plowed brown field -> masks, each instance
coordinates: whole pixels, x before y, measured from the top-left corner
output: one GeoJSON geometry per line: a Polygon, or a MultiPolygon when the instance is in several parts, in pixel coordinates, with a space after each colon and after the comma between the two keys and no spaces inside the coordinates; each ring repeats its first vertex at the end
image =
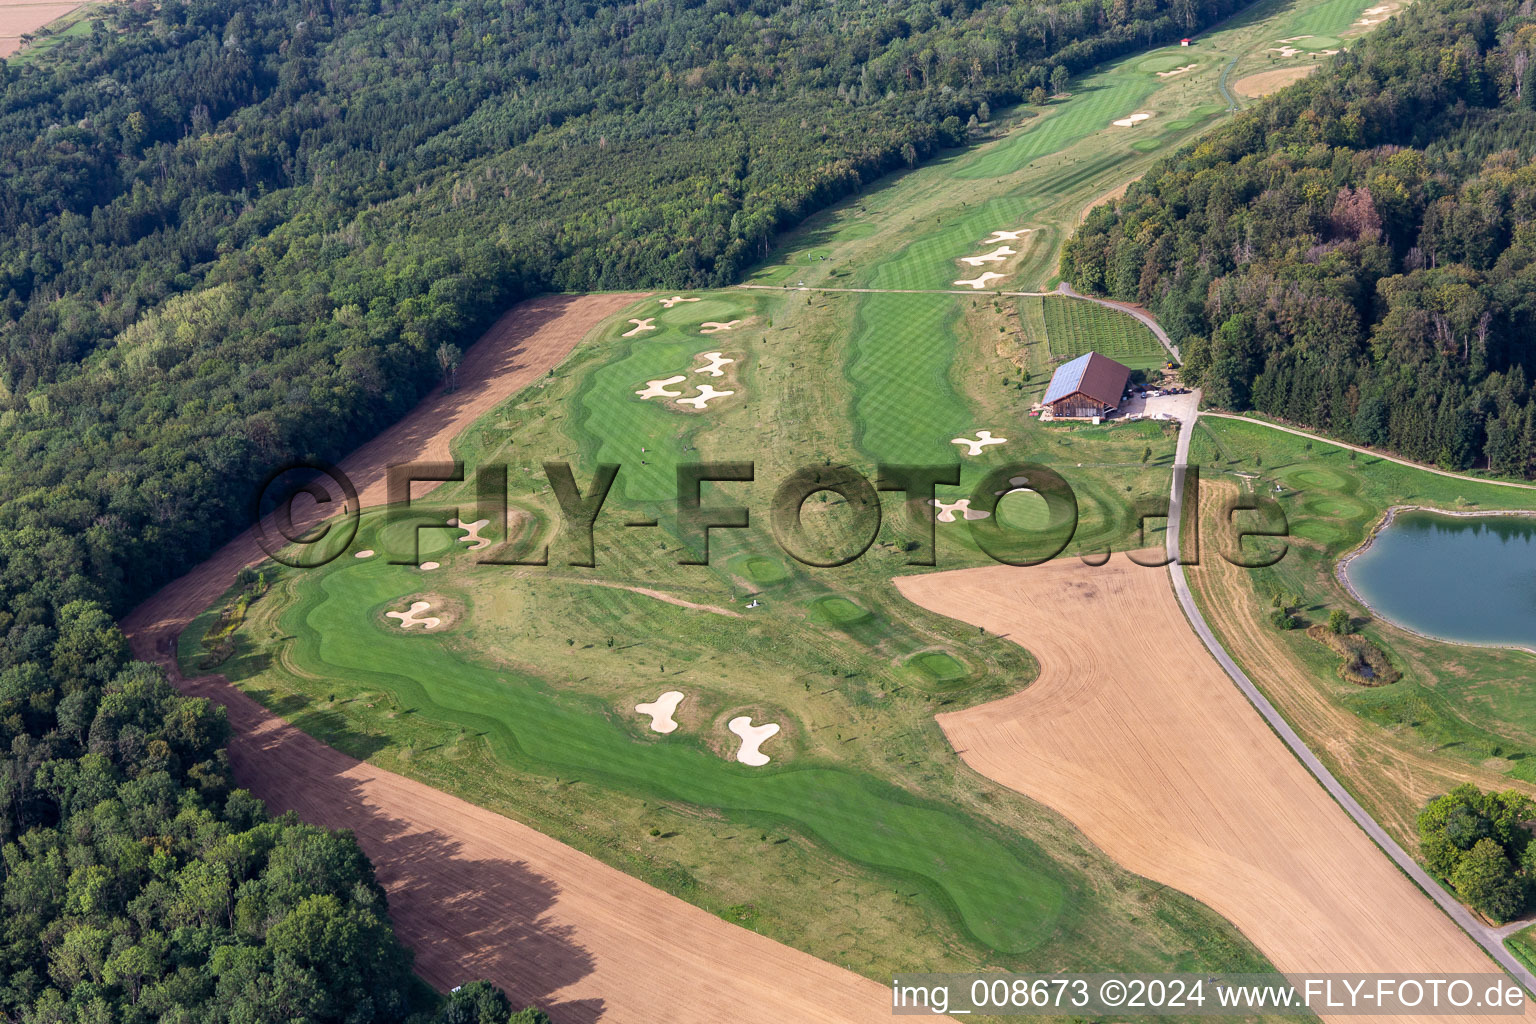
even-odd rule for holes
{"type": "MultiPolygon", "coordinates": [[[[425,978],[442,989],[476,978],[489,978],[522,1002],[539,1003],[564,1024],[604,1022],[848,1022],[889,1018],[889,992],[873,982],[719,919],[518,823],[416,782],[342,755],[275,716],[217,675],[184,680],[174,666],[175,636],[228,587],[239,569],[264,557],[248,532],[138,607],[123,623],[138,657],[162,663],[182,690],[226,705],[234,731],[230,752],[236,779],[278,811],[293,809],[307,822],[354,831],[389,895],[391,917],[425,978]]],[[[448,459],[448,442],[475,419],[558,364],[591,329],[641,296],[626,294],[539,298],[513,308],[465,355],[456,392],[435,391],[405,419],[341,463],[367,506],[384,501],[384,468],[395,462],[448,459]]]]}
{"type": "Polygon", "coordinates": [[[1027,569],[1004,566],[898,578],[900,593],[925,608],[1005,635],[1033,652],[1041,665],[1039,679],[1016,695],[937,719],[950,741],[970,767],[1065,814],[1095,843],[1128,869],[1191,894],[1228,918],[1283,971],[1346,972],[1494,972],[1498,967],[1386,859],[1280,742],[1208,654],[1181,614],[1164,571],[1142,568],[1119,556],[1097,569],[1070,558],[1027,569]]]}

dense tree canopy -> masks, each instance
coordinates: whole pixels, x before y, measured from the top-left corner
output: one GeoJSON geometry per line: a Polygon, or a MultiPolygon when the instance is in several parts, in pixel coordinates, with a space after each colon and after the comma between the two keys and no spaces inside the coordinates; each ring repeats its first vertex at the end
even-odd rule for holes
{"type": "MultiPolygon", "coordinates": [[[[228,775],[222,712],[176,694],[152,667],[131,662],[112,618],[237,531],[253,483],[284,458],[339,455],[396,418],[455,363],[452,356],[510,302],[540,290],[725,284],[765,250],[777,231],[881,174],[966,139],[966,121],[1105,59],[1188,32],[1231,12],[1240,0],[821,0],[671,0],[607,5],[554,0],[141,0],[105,6],[88,31],[24,62],[0,62],[0,750],[0,1017],[32,1024],[108,1021],[395,1021],[412,1012],[409,958],[394,942],[371,869],[351,839],[268,816],[228,775]]],[[[449,999],[442,1013],[456,1024],[537,1024],[543,1017],[478,984],[449,999]]]]}
{"type": "Polygon", "coordinates": [[[1485,794],[1469,783],[1430,801],[1417,820],[1421,852],[1430,870],[1448,881],[1466,903],[1500,924],[1522,914],[1529,902],[1533,872],[1536,868],[1536,848],[1527,825],[1536,813],[1527,797],[1515,790],[1485,794]]]}
{"type": "Polygon", "coordinates": [[[1458,469],[1485,467],[1505,475],[1536,475],[1536,407],[1531,388],[1536,361],[1536,82],[1536,22],[1511,0],[1427,0],[1412,6],[1308,79],[1270,98],[1206,139],[1158,165],[1116,205],[1096,210],[1063,252],[1063,275],[1083,289],[1150,304],[1183,346],[1188,372],[1215,405],[1260,411],[1458,469]]]}

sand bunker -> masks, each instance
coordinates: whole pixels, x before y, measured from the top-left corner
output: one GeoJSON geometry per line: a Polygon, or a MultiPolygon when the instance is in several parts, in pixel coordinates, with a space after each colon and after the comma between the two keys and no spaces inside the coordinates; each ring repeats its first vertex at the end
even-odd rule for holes
{"type": "Polygon", "coordinates": [[[954,284],[968,286],[978,290],[985,288],[990,280],[1002,279],[1005,275],[989,271],[987,271],[976,278],[955,280],[954,284]]]}
{"type": "Polygon", "coordinates": [[[1293,46],[1286,45],[1286,46],[1275,48],[1270,48],[1270,52],[1278,52],[1282,58],[1289,58],[1295,56],[1303,51],[1293,46]]]}
{"type": "Polygon", "coordinates": [[[697,302],[701,299],[694,297],[690,297],[672,296],[674,297],[659,300],[662,306],[669,309],[682,302],[697,302]]]}
{"type": "Polygon", "coordinates": [[[699,357],[709,361],[708,365],[693,369],[693,373],[710,375],[716,377],[724,376],[723,366],[735,362],[732,358],[724,357],[720,351],[702,353],[699,357]]]}
{"type": "Polygon", "coordinates": [[[432,608],[428,601],[417,601],[412,603],[408,611],[403,612],[395,611],[386,612],[386,617],[399,619],[401,628],[407,629],[416,625],[423,625],[427,631],[441,626],[441,619],[437,617],[424,616],[420,614],[432,608]]]}
{"type": "Polygon", "coordinates": [[[730,731],[742,738],[742,745],[735,758],[740,762],[752,766],[762,766],[768,764],[771,759],[760,751],[759,746],[780,731],[778,724],[770,723],[753,728],[750,716],[741,716],[731,720],[728,724],[730,731]]]}
{"type": "Polygon", "coordinates": [[[1364,26],[1369,26],[1381,23],[1384,19],[1361,18],[1356,23],[1357,25],[1364,26]]]}
{"type": "Polygon", "coordinates": [[[1175,76],[1183,74],[1197,67],[1198,63],[1192,63],[1182,67],[1166,71],[1156,72],[1157,76],[1163,78],[1175,76]]]}
{"type": "Polygon", "coordinates": [[[973,456],[979,455],[986,446],[1006,443],[1007,438],[994,437],[989,430],[978,430],[976,440],[962,437],[951,439],[952,444],[969,446],[966,455],[973,456]]]}
{"type": "Polygon", "coordinates": [[[1132,127],[1139,123],[1148,119],[1153,116],[1151,112],[1138,112],[1128,117],[1119,119],[1112,121],[1112,125],[1120,127],[1132,127]]]}
{"type": "Polygon", "coordinates": [[[1017,254],[1015,249],[1005,246],[1001,246],[983,255],[960,258],[960,261],[974,267],[978,267],[986,263],[1002,262],[1009,256],[1017,254]]]}
{"type": "Polygon", "coordinates": [[[711,385],[706,383],[698,386],[698,395],[677,399],[677,405],[691,405],[697,409],[703,409],[711,399],[732,395],[736,392],[729,390],[721,391],[716,389],[711,385]]]}
{"type": "Polygon", "coordinates": [[[647,381],[647,388],[634,392],[642,399],[648,399],[656,397],[678,398],[684,392],[668,390],[668,386],[686,380],[686,375],[678,375],[669,378],[647,381]]]}
{"type": "Polygon", "coordinates": [[[1027,228],[1011,231],[1000,229],[995,229],[989,238],[982,240],[981,245],[989,245],[1001,242],[1018,240],[1024,235],[1031,233],[1034,229],[1027,228]]]}
{"type": "Polygon", "coordinates": [[[354,557],[360,559],[364,559],[372,557],[375,555],[375,551],[371,549],[364,549],[364,550],[357,552],[354,557]]]}
{"type": "Polygon", "coordinates": [[[739,319],[726,322],[716,322],[712,321],[701,324],[701,334],[711,334],[730,330],[740,325],[743,321],[739,319]]]}
{"type": "Polygon", "coordinates": [[[434,570],[440,567],[440,563],[433,561],[427,561],[420,564],[419,568],[424,571],[429,571],[434,570]]]}
{"type": "Polygon", "coordinates": [[[991,513],[981,510],[971,510],[969,498],[963,498],[951,503],[946,503],[939,499],[931,499],[929,503],[939,509],[936,518],[938,522],[957,522],[955,513],[959,511],[965,520],[976,520],[988,518],[991,513]]]}
{"type": "Polygon", "coordinates": [[[630,318],[628,322],[637,325],[632,329],[624,333],[621,337],[631,337],[647,331],[657,330],[653,322],[654,317],[640,319],[630,318]]]}
{"type": "Polygon", "coordinates": [[[491,545],[491,540],[480,535],[480,530],[491,523],[489,519],[482,519],[471,523],[459,525],[467,534],[459,539],[459,541],[470,545],[469,550],[480,550],[491,545]]]}
{"type": "Polygon", "coordinates": [[[650,727],[656,733],[668,734],[678,729],[678,724],[673,717],[673,713],[685,696],[682,692],[673,690],[662,693],[654,702],[635,704],[635,712],[652,717],[650,727]]]}

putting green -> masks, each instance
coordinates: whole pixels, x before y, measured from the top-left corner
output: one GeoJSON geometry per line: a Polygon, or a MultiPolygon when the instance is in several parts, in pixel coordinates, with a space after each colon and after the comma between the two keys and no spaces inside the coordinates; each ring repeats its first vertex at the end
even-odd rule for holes
{"type": "Polygon", "coordinates": [[[1192,62],[1190,49],[1180,48],[1179,50],[1155,54],[1139,62],[1135,66],[1138,71],[1153,73],[1183,67],[1192,62]]]}
{"type": "Polygon", "coordinates": [[[1339,490],[1345,488],[1347,481],[1340,474],[1324,468],[1309,467],[1305,468],[1283,470],[1279,474],[1285,483],[1299,490],[1339,490]]]}
{"type": "Polygon", "coordinates": [[[789,575],[777,561],[761,556],[751,556],[741,560],[741,567],[752,581],[760,585],[771,585],[788,579],[789,575]]]}
{"type": "Polygon", "coordinates": [[[1159,139],[1143,139],[1132,143],[1130,148],[1139,152],[1150,152],[1162,146],[1163,142],[1159,139]]]}
{"type": "MultiPolygon", "coordinates": [[[[674,326],[684,332],[706,338],[712,336],[698,335],[699,325],[707,321],[727,322],[733,319],[740,319],[749,315],[740,304],[716,298],[701,298],[701,301],[679,303],[668,309],[657,306],[656,321],[658,325],[674,326]]],[[[651,315],[649,309],[643,309],[641,315],[651,315]]]]}
{"type": "Polygon", "coordinates": [[[1303,506],[1304,510],[1318,516],[1342,519],[1360,519],[1369,515],[1369,509],[1363,504],[1347,498],[1319,496],[1307,499],[1303,506]]]}
{"type": "Polygon", "coordinates": [[[1032,533],[1047,530],[1051,524],[1050,509],[1045,499],[1035,491],[1017,491],[1003,495],[997,503],[995,513],[999,522],[1008,528],[1032,533]]]}
{"type": "MultiPolygon", "coordinates": [[[[793,760],[755,769],[724,759],[711,748],[708,736],[683,731],[662,742],[638,742],[605,700],[558,689],[506,667],[479,663],[461,644],[475,639],[469,632],[453,648],[377,627],[375,619],[382,606],[399,607],[421,587],[419,573],[376,560],[342,560],[297,580],[297,599],[278,619],[293,638],[287,650],[296,669],[370,692],[383,691],[411,714],[478,734],[498,760],[536,774],[615,789],[653,800],[680,801],[712,809],[751,826],[781,827],[788,822],[844,858],[927,889],[969,935],[994,950],[1016,954],[1030,949],[1051,933],[1065,893],[1051,866],[1025,839],[1007,836],[965,814],[855,770],[793,760]]],[[[869,614],[852,602],[832,595],[814,603],[818,612],[843,623],[869,614]]],[[[603,598],[624,600],[612,591],[603,598]]]]}
{"type": "Polygon", "coordinates": [[[872,617],[869,612],[845,598],[838,596],[825,596],[811,602],[813,614],[822,621],[837,625],[846,625],[862,622],[872,617]]]}
{"type": "Polygon", "coordinates": [[[967,678],[969,673],[964,664],[948,653],[932,651],[919,654],[910,659],[908,663],[916,667],[934,680],[941,683],[951,683],[967,678]]]}
{"type": "MultiPolygon", "coordinates": [[[[417,528],[420,523],[435,518],[440,515],[425,510],[411,521],[398,521],[381,529],[376,549],[386,559],[399,559],[410,558],[412,551],[412,533],[416,534],[420,558],[443,554],[453,549],[458,538],[464,536],[463,532],[455,528],[417,528]]],[[[363,550],[368,546],[355,541],[350,547],[354,550],[363,550]]],[[[446,518],[445,512],[439,518],[446,518]]]]}

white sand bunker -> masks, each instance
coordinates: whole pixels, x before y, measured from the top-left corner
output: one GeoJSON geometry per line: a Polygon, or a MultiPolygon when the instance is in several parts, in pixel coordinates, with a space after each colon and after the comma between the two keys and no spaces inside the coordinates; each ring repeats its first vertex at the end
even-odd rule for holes
{"type": "Polygon", "coordinates": [[[372,558],[375,555],[375,551],[371,549],[365,549],[356,553],[354,557],[360,559],[372,558]]]}
{"type": "Polygon", "coordinates": [[[1000,229],[995,229],[989,238],[982,240],[981,245],[989,245],[1001,242],[1018,240],[1024,235],[1031,233],[1034,229],[1027,228],[1012,231],[1000,229]]]}
{"type": "Polygon", "coordinates": [[[1198,67],[1198,63],[1192,63],[1182,67],[1170,70],[1157,72],[1157,76],[1163,78],[1176,76],[1186,73],[1195,68],[1198,67]]]}
{"type": "Polygon", "coordinates": [[[650,727],[656,733],[669,734],[679,727],[672,715],[685,696],[682,692],[673,690],[662,693],[654,702],[635,704],[635,712],[652,717],[650,727]]]}
{"type": "Polygon", "coordinates": [[[624,333],[621,337],[631,337],[647,331],[657,330],[654,324],[654,317],[640,319],[630,318],[628,322],[637,325],[632,329],[624,333]]]}
{"type": "Polygon", "coordinates": [[[719,322],[711,321],[702,323],[700,333],[705,334],[711,334],[731,330],[740,325],[743,321],[739,319],[735,319],[727,322],[719,322]]]}
{"type": "Polygon", "coordinates": [[[1028,478],[1024,476],[1017,476],[1009,479],[1009,484],[1011,489],[993,492],[997,495],[1001,496],[1031,490],[1028,486],[1028,478]]]}
{"type": "Polygon", "coordinates": [[[421,570],[426,571],[436,570],[440,567],[440,563],[433,561],[427,561],[421,563],[419,567],[421,570]]]}
{"type": "Polygon", "coordinates": [[[412,603],[407,612],[391,611],[386,613],[386,617],[399,619],[401,628],[407,629],[416,625],[423,625],[427,631],[441,626],[441,619],[437,617],[424,616],[420,615],[431,608],[431,604],[426,601],[417,601],[412,603]]]}
{"type": "Polygon", "coordinates": [[[1386,19],[1361,18],[1355,23],[1362,26],[1368,26],[1380,23],[1386,19]]]}
{"type": "Polygon", "coordinates": [[[1150,112],[1138,112],[1127,117],[1112,121],[1113,125],[1119,127],[1132,127],[1141,122],[1151,118],[1154,115],[1150,112]]]}
{"type": "Polygon", "coordinates": [[[959,499],[952,503],[946,503],[936,498],[928,502],[939,509],[936,518],[938,522],[957,522],[955,512],[960,512],[965,520],[975,520],[988,518],[991,513],[980,510],[971,510],[970,505],[970,499],[966,498],[959,499]]]}
{"type": "Polygon", "coordinates": [[[694,369],[693,372],[697,374],[704,374],[716,377],[724,376],[724,366],[736,361],[731,358],[724,357],[723,353],[716,351],[701,353],[698,358],[709,360],[708,365],[694,369]]]}
{"type": "Polygon", "coordinates": [[[1270,48],[1270,52],[1278,52],[1282,58],[1289,58],[1295,56],[1303,51],[1293,46],[1286,45],[1282,47],[1270,48]]]}
{"type": "Polygon", "coordinates": [[[978,267],[986,263],[1002,262],[1009,256],[1017,254],[1015,249],[1005,246],[1001,246],[988,253],[978,256],[964,257],[959,260],[973,267],[978,267]]]}
{"type": "Polygon", "coordinates": [[[954,284],[968,286],[978,290],[985,288],[989,281],[1001,279],[1006,275],[988,271],[975,278],[955,280],[954,284]]]}
{"type": "Polygon", "coordinates": [[[668,298],[659,300],[662,306],[669,309],[680,303],[687,302],[697,302],[701,299],[694,297],[675,296],[668,298]]]}
{"type": "Polygon", "coordinates": [[[989,430],[978,430],[976,440],[962,437],[951,439],[952,444],[969,446],[966,455],[973,456],[980,455],[986,446],[1006,443],[1007,438],[994,437],[989,430]]]}
{"type": "Polygon", "coordinates": [[[729,730],[741,738],[743,742],[735,758],[741,763],[753,766],[762,766],[770,763],[770,758],[759,750],[762,744],[781,730],[778,724],[770,723],[753,728],[750,716],[741,716],[731,720],[728,724],[729,730]]]}
{"type": "Polygon", "coordinates": [[[677,399],[677,405],[691,405],[697,409],[704,409],[708,402],[716,398],[724,397],[735,394],[733,390],[718,391],[711,385],[706,383],[698,386],[698,395],[677,399]]]}
{"type": "Polygon", "coordinates": [[[658,397],[676,398],[681,396],[683,392],[679,391],[668,390],[668,386],[686,380],[686,375],[679,375],[661,379],[646,381],[647,387],[634,393],[642,399],[647,399],[658,397]]]}
{"type": "Polygon", "coordinates": [[[483,519],[467,524],[456,524],[467,533],[459,541],[470,545],[469,550],[480,550],[491,545],[491,540],[480,535],[480,530],[491,523],[489,519],[483,519]]]}

